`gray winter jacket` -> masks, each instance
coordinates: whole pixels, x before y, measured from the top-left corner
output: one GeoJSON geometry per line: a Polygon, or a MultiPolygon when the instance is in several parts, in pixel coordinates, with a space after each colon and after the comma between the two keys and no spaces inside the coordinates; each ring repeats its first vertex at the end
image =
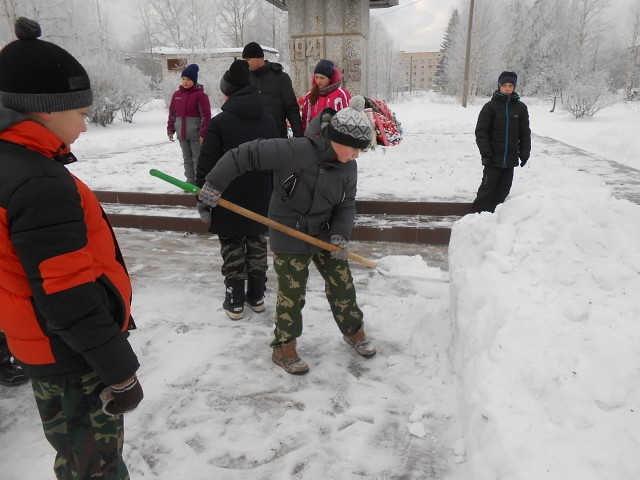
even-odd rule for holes
{"type": "MultiPolygon", "coordinates": [[[[344,163],[339,163],[326,135],[327,122],[336,112],[331,109],[326,109],[313,119],[302,138],[257,140],[245,143],[223,155],[205,179],[220,192],[224,190],[234,178],[249,170],[273,170],[273,191],[269,208],[269,217],[273,220],[304,233],[328,242],[331,235],[338,234],[349,240],[355,218],[355,202],[357,179],[357,165],[355,160],[344,163]]],[[[278,254],[295,254],[312,255],[322,249],[270,228],[269,239],[271,250],[278,254]]]]}

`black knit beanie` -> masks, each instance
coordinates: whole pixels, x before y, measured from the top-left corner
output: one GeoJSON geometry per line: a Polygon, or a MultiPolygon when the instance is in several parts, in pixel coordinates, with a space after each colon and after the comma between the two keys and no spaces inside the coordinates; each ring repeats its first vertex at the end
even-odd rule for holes
{"type": "Polygon", "coordinates": [[[314,74],[320,74],[326,76],[330,81],[333,77],[335,67],[333,62],[329,60],[323,59],[316,64],[314,71],[314,74]]]}
{"type": "Polygon", "coordinates": [[[517,84],[517,75],[515,72],[509,71],[505,71],[500,74],[498,81],[498,87],[502,86],[505,83],[511,83],[515,86],[513,87],[515,88],[517,84]]]}
{"type": "Polygon", "coordinates": [[[181,78],[186,77],[193,81],[194,85],[198,83],[198,76],[199,68],[197,64],[190,64],[183,70],[181,74],[181,78]]]}
{"type": "Polygon", "coordinates": [[[42,33],[40,25],[32,20],[22,17],[16,19],[15,28],[17,39],[6,45],[0,52],[0,105],[21,112],[56,112],[88,107],[92,104],[93,98],[89,77],[85,69],[72,55],[62,48],[50,42],[38,40],[42,33]]]}
{"type": "Polygon", "coordinates": [[[231,96],[238,91],[247,86],[250,85],[249,64],[244,60],[235,60],[224,74],[220,82],[220,90],[227,96],[231,96]]]}
{"type": "Polygon", "coordinates": [[[253,58],[264,58],[264,52],[262,48],[258,43],[254,42],[249,42],[244,48],[242,54],[242,59],[253,58]]]}

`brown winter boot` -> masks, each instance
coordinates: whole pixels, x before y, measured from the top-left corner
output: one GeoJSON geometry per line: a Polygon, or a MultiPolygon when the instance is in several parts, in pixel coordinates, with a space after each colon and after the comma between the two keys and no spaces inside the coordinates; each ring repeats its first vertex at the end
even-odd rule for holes
{"type": "Polygon", "coordinates": [[[284,369],[288,373],[294,375],[299,375],[307,373],[309,369],[308,365],[301,360],[297,354],[296,349],[296,338],[287,343],[281,344],[273,348],[272,362],[284,369]]]}
{"type": "Polygon", "coordinates": [[[374,356],[377,352],[373,346],[369,345],[369,341],[366,337],[364,330],[364,321],[358,330],[353,334],[348,336],[346,335],[343,336],[345,342],[352,346],[358,354],[366,358],[374,356]]]}

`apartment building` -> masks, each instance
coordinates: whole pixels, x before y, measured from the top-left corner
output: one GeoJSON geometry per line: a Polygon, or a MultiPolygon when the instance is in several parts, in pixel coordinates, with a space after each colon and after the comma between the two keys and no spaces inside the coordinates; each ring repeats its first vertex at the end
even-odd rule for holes
{"type": "Polygon", "coordinates": [[[435,76],[436,66],[441,53],[439,52],[409,52],[399,51],[400,65],[404,74],[404,83],[403,87],[404,91],[430,90],[435,89],[435,76]]]}

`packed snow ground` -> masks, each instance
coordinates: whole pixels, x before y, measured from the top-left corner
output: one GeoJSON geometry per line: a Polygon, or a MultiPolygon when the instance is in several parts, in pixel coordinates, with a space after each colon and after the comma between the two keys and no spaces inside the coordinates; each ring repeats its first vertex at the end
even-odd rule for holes
{"type": "MultiPolygon", "coordinates": [[[[466,216],[454,225],[447,269],[433,260],[427,247],[358,243],[352,250],[379,261],[376,271],[353,265],[354,276],[367,327],[380,352],[372,360],[361,359],[345,345],[331,319],[319,275],[311,273],[300,353],[312,368],[305,377],[291,377],[271,364],[268,343],[271,337],[275,281],[269,271],[268,310],[233,323],[220,310],[223,295],[217,239],[206,236],[118,229],[117,233],[134,282],[134,315],[140,328],[131,337],[141,360],[140,376],[146,395],[138,410],[126,416],[125,453],[133,478],[254,479],[495,479],[631,479],[640,476],[639,372],[640,340],[638,285],[640,281],[639,206],[620,198],[638,192],[627,186],[640,176],[640,104],[618,104],[588,121],[574,121],[560,112],[548,113],[549,105],[526,100],[534,133],[532,157],[527,167],[517,169],[511,196],[494,214],[466,216]]],[[[359,160],[359,199],[472,201],[482,173],[472,130],[484,98],[464,110],[453,100],[424,94],[391,106],[405,129],[402,144],[365,153],[359,160]]],[[[157,103],[135,117],[135,124],[92,127],[73,146],[80,161],[69,168],[95,190],[176,192],[175,188],[147,174],[151,167],[182,177],[180,149],[165,138],[166,111],[157,103]]],[[[3,478],[24,480],[50,478],[53,454],[43,437],[31,391],[27,386],[0,391],[0,457],[3,478]]]]}

